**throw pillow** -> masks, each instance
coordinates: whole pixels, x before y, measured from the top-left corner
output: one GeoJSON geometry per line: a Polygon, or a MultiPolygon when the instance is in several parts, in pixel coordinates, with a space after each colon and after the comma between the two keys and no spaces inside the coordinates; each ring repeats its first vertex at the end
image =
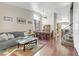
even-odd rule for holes
{"type": "Polygon", "coordinates": [[[8,34],[8,38],[14,38],[14,35],[12,34],[8,34]]]}
{"type": "Polygon", "coordinates": [[[4,33],[0,35],[0,37],[5,38],[3,39],[8,40],[8,38],[7,34],[4,33]]]}
{"type": "Polygon", "coordinates": [[[27,36],[27,32],[24,32],[24,36],[27,36]]]}

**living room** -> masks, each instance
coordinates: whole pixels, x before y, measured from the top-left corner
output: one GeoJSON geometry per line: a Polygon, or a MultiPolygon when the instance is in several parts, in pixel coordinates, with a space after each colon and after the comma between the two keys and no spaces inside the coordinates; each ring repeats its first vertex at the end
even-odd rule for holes
{"type": "Polygon", "coordinates": [[[78,54],[75,48],[74,47],[73,36],[71,35],[72,33],[72,26],[71,26],[72,24],[71,19],[72,21],[73,7],[72,9],[73,3],[71,2],[0,2],[0,56],[63,56],[61,55],[65,56],[78,55],[78,54]],[[66,53],[63,52],[65,51],[66,53]]]}

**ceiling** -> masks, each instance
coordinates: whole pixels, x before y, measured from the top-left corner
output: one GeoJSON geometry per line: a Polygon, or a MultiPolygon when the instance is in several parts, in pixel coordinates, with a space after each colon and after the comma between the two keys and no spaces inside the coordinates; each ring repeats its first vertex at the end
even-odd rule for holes
{"type": "Polygon", "coordinates": [[[60,11],[61,9],[67,7],[65,8],[69,9],[71,5],[71,2],[3,2],[3,3],[15,6],[26,9],[36,12],[40,13],[41,15],[46,16],[50,15],[54,12],[60,11]]]}

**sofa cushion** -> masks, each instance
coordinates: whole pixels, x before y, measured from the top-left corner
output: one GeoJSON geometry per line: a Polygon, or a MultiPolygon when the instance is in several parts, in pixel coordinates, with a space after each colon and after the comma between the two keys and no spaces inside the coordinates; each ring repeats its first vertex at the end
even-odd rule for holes
{"type": "Polygon", "coordinates": [[[5,49],[11,47],[15,45],[17,45],[16,40],[16,38],[12,38],[14,39],[3,41],[5,42],[0,42],[0,50],[5,49]]]}
{"type": "Polygon", "coordinates": [[[12,34],[16,37],[14,38],[19,37],[24,37],[24,32],[12,32],[12,34]]]}
{"type": "Polygon", "coordinates": [[[0,42],[2,42],[6,41],[6,39],[1,37],[0,38],[0,42]]]}

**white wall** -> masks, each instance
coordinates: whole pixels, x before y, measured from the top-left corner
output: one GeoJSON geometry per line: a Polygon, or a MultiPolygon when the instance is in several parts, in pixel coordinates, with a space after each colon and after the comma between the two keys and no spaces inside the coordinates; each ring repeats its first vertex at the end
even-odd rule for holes
{"type": "MultiPolygon", "coordinates": [[[[68,21],[68,23],[70,23],[70,6],[68,5],[68,6],[65,6],[58,9],[57,9],[56,14],[57,14],[57,22],[59,22],[60,23],[64,21],[64,22],[67,22],[68,21]]],[[[62,29],[69,25],[69,24],[66,25],[66,24],[62,24],[62,29]],[[65,25],[65,26],[64,26],[65,25]]]]}
{"type": "Polygon", "coordinates": [[[14,31],[12,32],[17,31],[24,31],[28,32],[29,29],[32,29],[33,31],[33,24],[28,24],[27,20],[28,22],[28,20],[32,21],[33,13],[33,12],[28,10],[16,7],[4,4],[0,3],[0,32],[10,32],[14,31]],[[21,17],[26,19],[26,24],[17,24],[16,20],[17,22],[16,18],[18,17],[21,17]],[[4,16],[8,16],[13,18],[13,22],[8,21],[4,21],[4,17],[3,19],[4,16]]]}
{"type": "Polygon", "coordinates": [[[54,31],[54,13],[50,14],[52,15],[47,15],[49,16],[45,19],[46,18],[42,18],[42,28],[43,30],[43,26],[46,25],[50,25],[51,27],[51,31],[50,29],[51,33],[53,29],[54,31]]]}
{"type": "Polygon", "coordinates": [[[54,13],[52,13],[52,14],[48,16],[48,20],[47,23],[51,25],[51,30],[50,31],[54,30],[54,13]]]}
{"type": "Polygon", "coordinates": [[[73,32],[74,42],[74,46],[76,49],[78,53],[79,56],[79,3],[77,2],[74,3],[73,16],[73,32]]]}

